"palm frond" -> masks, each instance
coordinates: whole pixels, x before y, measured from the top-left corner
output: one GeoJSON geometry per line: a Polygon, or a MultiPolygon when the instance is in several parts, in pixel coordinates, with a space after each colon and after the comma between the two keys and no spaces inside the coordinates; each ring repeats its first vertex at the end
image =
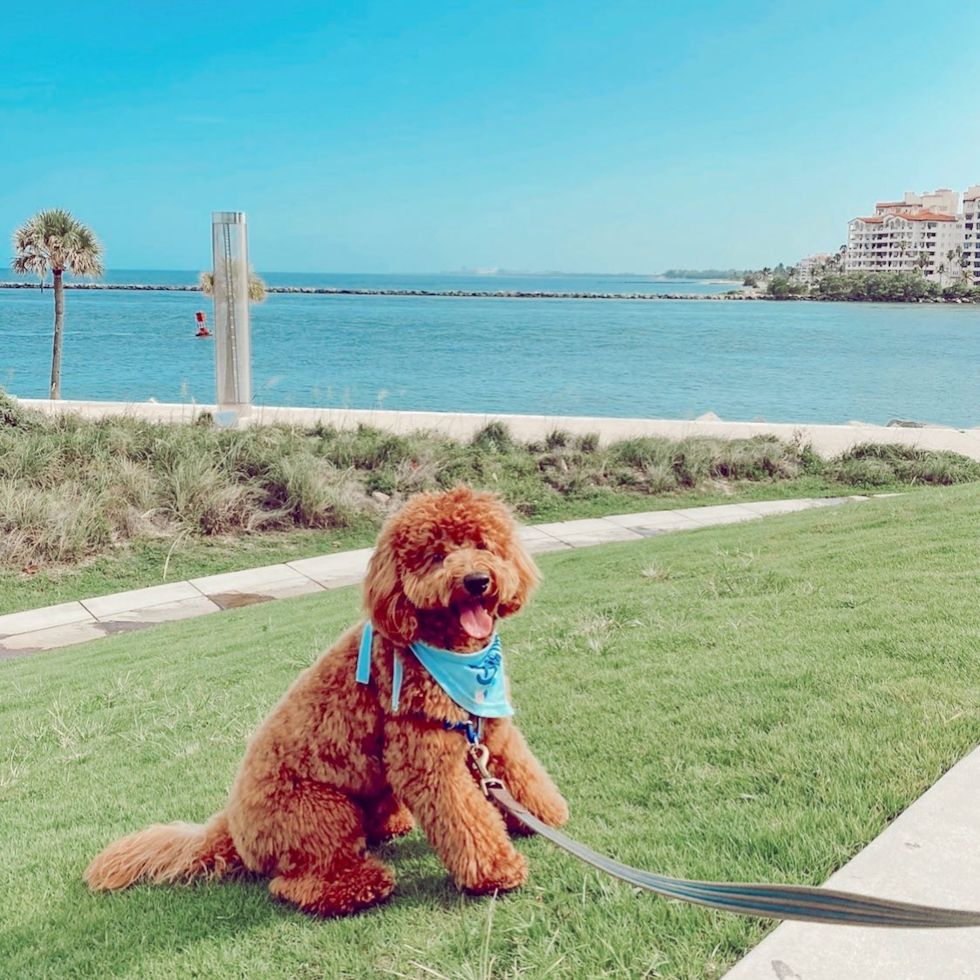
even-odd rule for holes
{"type": "MultiPolygon", "coordinates": [[[[250,266],[248,272],[248,288],[249,302],[254,304],[264,302],[267,297],[267,288],[265,283],[250,266]]],[[[201,271],[198,278],[202,292],[206,295],[213,296],[214,292],[214,273],[210,271],[201,271]]]]}
{"type": "Polygon", "coordinates": [[[249,271],[249,280],[248,284],[249,298],[250,303],[261,303],[265,301],[267,297],[267,290],[265,282],[258,276],[254,270],[250,266],[249,271]]]}
{"type": "Polygon", "coordinates": [[[24,275],[34,274],[43,279],[46,275],[48,270],[48,264],[46,259],[42,256],[31,253],[17,255],[12,261],[11,266],[13,272],[24,275]]]}
{"type": "Polygon", "coordinates": [[[35,273],[43,277],[49,269],[57,271],[68,270],[76,276],[101,276],[105,271],[101,260],[102,246],[93,232],[64,209],[48,209],[37,213],[14,231],[12,241],[15,254],[12,264],[13,271],[35,273]]]}

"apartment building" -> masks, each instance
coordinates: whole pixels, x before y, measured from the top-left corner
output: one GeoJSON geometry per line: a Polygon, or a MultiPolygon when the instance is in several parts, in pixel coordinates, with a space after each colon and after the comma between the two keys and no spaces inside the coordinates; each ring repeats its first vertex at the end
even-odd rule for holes
{"type": "Polygon", "coordinates": [[[963,214],[964,230],[963,253],[963,267],[972,285],[980,285],[980,185],[973,185],[964,192],[963,199],[963,214]]]}
{"type": "Polygon", "coordinates": [[[947,188],[940,188],[932,192],[919,195],[910,192],[906,192],[902,201],[886,202],[876,202],[874,216],[882,216],[886,214],[906,214],[927,211],[935,213],[955,216],[958,211],[959,193],[947,188]]]}
{"type": "Polygon", "coordinates": [[[821,252],[808,255],[799,260],[796,267],[797,271],[796,277],[800,282],[809,283],[814,279],[815,275],[822,271],[831,257],[830,253],[821,252]]]}
{"type": "MultiPolygon", "coordinates": [[[[942,187],[933,192],[920,195],[905,193],[903,201],[877,202],[874,215],[852,219],[849,223],[845,271],[909,272],[920,268],[926,277],[948,285],[962,278],[961,254],[966,264],[965,214],[958,214],[959,193],[942,187]]],[[[971,196],[971,213],[975,215],[980,208],[980,184],[967,190],[964,198],[971,196]]],[[[971,244],[980,241],[977,235],[978,219],[974,216],[971,244]]],[[[971,263],[978,257],[978,245],[970,249],[971,263]]],[[[974,270],[980,274],[980,261],[974,270]]]]}

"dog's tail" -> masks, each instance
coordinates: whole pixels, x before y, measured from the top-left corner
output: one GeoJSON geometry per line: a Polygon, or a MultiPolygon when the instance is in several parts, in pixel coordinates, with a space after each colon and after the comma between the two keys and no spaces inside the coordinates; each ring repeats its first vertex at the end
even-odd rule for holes
{"type": "Polygon", "coordinates": [[[116,890],[125,888],[141,880],[157,883],[188,881],[200,877],[222,877],[242,868],[243,864],[230,835],[226,815],[220,812],[203,825],[179,822],[153,825],[147,829],[124,837],[112,843],[94,859],[84,873],[84,880],[92,890],[116,890]]]}

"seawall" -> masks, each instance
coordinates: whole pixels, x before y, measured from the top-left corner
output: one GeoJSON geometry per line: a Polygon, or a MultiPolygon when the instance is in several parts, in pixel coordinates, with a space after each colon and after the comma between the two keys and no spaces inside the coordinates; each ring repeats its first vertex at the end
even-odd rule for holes
{"type": "MultiPolygon", "coordinates": [[[[254,406],[240,417],[241,424],[267,424],[277,422],[310,427],[318,423],[343,429],[366,425],[399,434],[427,431],[466,441],[491,421],[502,421],[516,438],[526,441],[540,440],[557,429],[576,435],[597,434],[604,444],[635,437],[656,436],[677,439],[693,436],[707,436],[725,439],[749,438],[759,435],[773,435],[787,441],[797,440],[810,446],[824,458],[833,457],[861,443],[905,445],[926,450],[948,450],[980,461],[980,428],[967,429],[933,426],[918,427],[884,426],[853,422],[843,425],[801,423],[731,422],[720,420],[674,420],[563,416],[429,412],[254,406]]],[[[91,418],[121,415],[163,422],[190,422],[203,412],[217,413],[215,405],[167,403],[16,399],[21,405],[50,414],[73,412],[91,418]]]]}

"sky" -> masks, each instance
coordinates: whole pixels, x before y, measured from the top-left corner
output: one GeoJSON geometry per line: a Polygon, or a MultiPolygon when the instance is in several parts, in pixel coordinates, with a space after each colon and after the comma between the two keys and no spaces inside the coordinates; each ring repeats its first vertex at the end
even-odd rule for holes
{"type": "Polygon", "coordinates": [[[99,234],[109,269],[197,269],[210,267],[210,216],[213,209],[246,211],[252,264],[260,271],[436,272],[478,268],[653,273],[669,268],[756,268],[839,247],[849,219],[905,192],[980,183],[980,127],[978,123],[980,4],[960,4],[945,15],[908,2],[620,2],[328,2],[54,2],[40,9],[8,4],[0,34],[0,233],[6,235],[40,208],[65,207],[99,234]]]}

